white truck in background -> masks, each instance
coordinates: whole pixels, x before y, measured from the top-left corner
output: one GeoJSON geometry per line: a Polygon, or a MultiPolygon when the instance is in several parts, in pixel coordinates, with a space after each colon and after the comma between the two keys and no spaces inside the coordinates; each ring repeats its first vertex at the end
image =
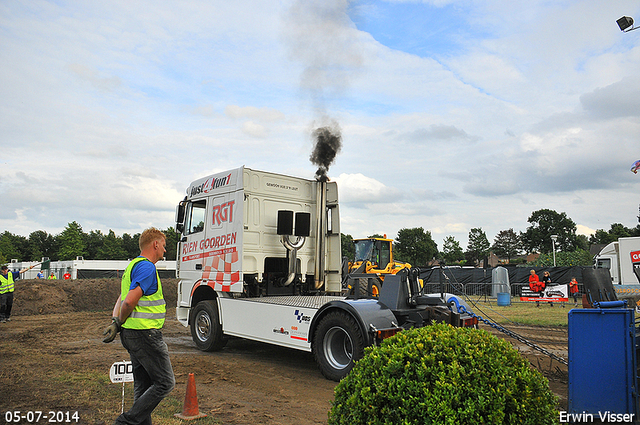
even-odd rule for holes
{"type": "Polygon", "coordinates": [[[417,272],[407,271],[385,279],[379,298],[347,297],[343,288],[340,225],[337,184],[331,181],[303,179],[241,167],[194,181],[176,210],[176,230],[180,233],[176,269],[179,280],[176,314],[179,321],[190,328],[195,345],[204,352],[222,349],[230,337],[239,337],[312,352],[324,376],[338,381],[349,372],[366,347],[409,327],[427,325],[436,319],[456,326],[475,326],[478,319],[466,313],[459,313],[457,305],[469,306],[451,294],[425,295],[419,285],[417,272]]]}
{"type": "Polygon", "coordinates": [[[640,295],[640,237],[629,237],[620,239],[605,246],[594,258],[594,266],[597,268],[609,269],[610,276],[618,297],[623,298],[630,296],[636,296],[640,295]]]}

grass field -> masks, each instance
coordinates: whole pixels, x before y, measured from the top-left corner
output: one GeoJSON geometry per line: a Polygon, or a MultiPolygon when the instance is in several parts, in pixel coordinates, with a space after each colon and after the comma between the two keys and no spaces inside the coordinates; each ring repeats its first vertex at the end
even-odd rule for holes
{"type": "Polygon", "coordinates": [[[568,326],[568,312],[574,308],[582,308],[580,302],[578,307],[574,307],[574,302],[560,303],[554,303],[552,308],[549,303],[541,302],[538,308],[535,302],[520,302],[518,298],[512,298],[510,306],[498,306],[495,299],[480,297],[471,297],[471,301],[475,304],[469,303],[472,310],[478,315],[497,323],[506,325],[512,323],[540,326],[568,326]]]}

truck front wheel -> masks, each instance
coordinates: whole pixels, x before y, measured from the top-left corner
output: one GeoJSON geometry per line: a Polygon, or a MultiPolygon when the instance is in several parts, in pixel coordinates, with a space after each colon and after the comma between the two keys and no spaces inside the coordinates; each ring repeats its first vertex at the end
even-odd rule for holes
{"type": "Polygon", "coordinates": [[[198,348],[203,351],[216,351],[221,349],[226,345],[228,338],[223,335],[222,328],[219,318],[217,304],[215,300],[206,300],[199,302],[193,309],[190,324],[192,338],[198,348]]]}
{"type": "Polygon", "coordinates": [[[337,311],[329,313],[320,321],[313,340],[313,351],[315,359],[323,375],[327,378],[335,381],[339,381],[348,374],[353,367],[355,362],[364,355],[364,337],[360,328],[352,316],[344,312],[337,311]]]}

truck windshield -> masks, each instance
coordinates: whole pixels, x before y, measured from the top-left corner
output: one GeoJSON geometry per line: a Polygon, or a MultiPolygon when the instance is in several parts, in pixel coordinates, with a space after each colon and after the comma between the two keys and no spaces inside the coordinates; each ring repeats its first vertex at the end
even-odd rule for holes
{"type": "Polygon", "coordinates": [[[611,269],[611,260],[609,259],[598,259],[597,261],[596,268],[602,268],[611,269]]]}
{"type": "Polygon", "coordinates": [[[374,246],[374,241],[368,240],[364,240],[360,241],[354,241],[355,249],[355,261],[371,260],[373,250],[374,246]]]}

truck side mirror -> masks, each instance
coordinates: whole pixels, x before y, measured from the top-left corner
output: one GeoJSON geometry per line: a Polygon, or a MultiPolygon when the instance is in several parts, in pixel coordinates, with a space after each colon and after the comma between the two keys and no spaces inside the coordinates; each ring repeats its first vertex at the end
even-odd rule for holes
{"type": "Polygon", "coordinates": [[[310,233],[311,221],[311,214],[307,212],[299,212],[295,214],[295,236],[302,237],[309,237],[310,233]]]}
{"type": "Polygon", "coordinates": [[[175,218],[176,224],[176,232],[178,233],[182,233],[184,229],[184,222],[186,206],[186,196],[185,199],[179,203],[177,207],[176,208],[176,214],[175,218]]]}
{"type": "Polygon", "coordinates": [[[293,235],[294,212],[287,210],[279,210],[277,218],[277,235],[293,235]]]}

